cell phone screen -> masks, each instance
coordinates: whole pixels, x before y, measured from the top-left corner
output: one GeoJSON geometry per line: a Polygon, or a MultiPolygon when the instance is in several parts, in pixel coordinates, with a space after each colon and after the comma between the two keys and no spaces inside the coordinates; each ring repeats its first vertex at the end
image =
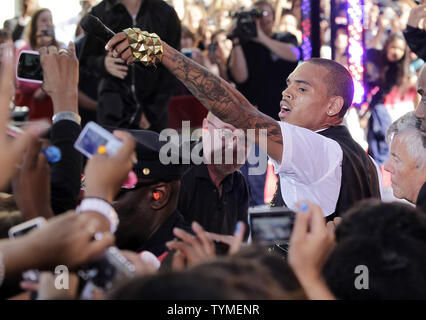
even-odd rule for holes
{"type": "Polygon", "coordinates": [[[81,145],[84,149],[85,150],[92,155],[97,153],[100,146],[104,146],[108,143],[108,139],[107,139],[94,130],[90,128],[89,128],[86,133],[82,138],[81,141],[81,145]]]}
{"type": "Polygon", "coordinates": [[[43,82],[43,71],[40,62],[40,57],[38,53],[34,53],[27,51],[22,51],[19,57],[17,68],[17,77],[21,80],[26,81],[24,80],[38,82],[43,82]]]}
{"type": "Polygon", "coordinates": [[[289,242],[294,222],[294,212],[284,208],[273,208],[271,209],[263,210],[263,212],[254,212],[250,213],[250,222],[253,242],[265,245],[285,244],[289,242]]]}
{"type": "Polygon", "coordinates": [[[93,122],[89,122],[80,134],[76,141],[74,145],[75,148],[86,156],[86,157],[91,158],[95,154],[97,154],[100,146],[105,146],[109,154],[113,154],[124,144],[113,135],[105,129],[93,122]]]}

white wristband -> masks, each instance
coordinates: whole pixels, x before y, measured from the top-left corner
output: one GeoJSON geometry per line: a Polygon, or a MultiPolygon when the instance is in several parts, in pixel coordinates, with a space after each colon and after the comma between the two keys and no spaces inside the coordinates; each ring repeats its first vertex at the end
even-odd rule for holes
{"type": "Polygon", "coordinates": [[[99,213],[106,217],[109,220],[111,233],[115,233],[117,229],[119,222],[118,216],[115,210],[109,203],[104,200],[97,198],[84,198],[76,210],[78,214],[85,211],[94,211],[99,213]]]}
{"type": "Polygon", "coordinates": [[[5,268],[3,260],[3,256],[1,252],[0,253],[0,287],[1,287],[4,281],[5,277],[5,268]]]}
{"type": "Polygon", "coordinates": [[[54,124],[62,120],[69,120],[75,122],[80,125],[81,123],[81,117],[77,114],[73,112],[67,111],[63,111],[55,114],[52,118],[52,123],[54,124]]]}

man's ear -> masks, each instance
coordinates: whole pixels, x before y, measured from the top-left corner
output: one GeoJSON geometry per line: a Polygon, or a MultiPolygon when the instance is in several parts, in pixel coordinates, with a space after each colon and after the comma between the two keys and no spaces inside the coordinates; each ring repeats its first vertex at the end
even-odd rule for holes
{"type": "Polygon", "coordinates": [[[171,190],[171,185],[166,183],[159,183],[155,185],[153,185],[150,189],[151,197],[150,201],[150,205],[153,210],[159,210],[165,207],[169,203],[172,189],[171,190]]]}
{"type": "Polygon", "coordinates": [[[338,115],[343,107],[344,103],[344,101],[343,97],[339,96],[333,96],[332,98],[331,96],[327,109],[327,115],[331,117],[338,115]]]}

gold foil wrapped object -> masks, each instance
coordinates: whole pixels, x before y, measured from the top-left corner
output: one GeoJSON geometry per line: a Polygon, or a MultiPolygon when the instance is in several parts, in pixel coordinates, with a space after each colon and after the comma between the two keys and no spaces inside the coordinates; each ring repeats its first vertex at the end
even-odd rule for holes
{"type": "Polygon", "coordinates": [[[144,66],[149,67],[155,66],[162,61],[163,53],[163,48],[160,37],[154,33],[149,33],[145,31],[142,31],[138,28],[129,28],[122,31],[127,35],[127,36],[134,59],[134,61],[138,61],[144,64],[144,66]]]}

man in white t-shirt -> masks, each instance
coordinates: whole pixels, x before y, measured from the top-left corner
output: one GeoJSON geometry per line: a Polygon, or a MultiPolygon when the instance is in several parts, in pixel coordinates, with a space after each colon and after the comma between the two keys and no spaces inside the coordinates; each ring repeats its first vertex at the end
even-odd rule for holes
{"type": "MultiPolygon", "coordinates": [[[[332,219],[361,199],[375,197],[380,199],[380,188],[377,170],[373,161],[351,137],[346,128],[341,125],[344,115],[352,102],[354,89],[352,78],[347,69],[335,61],[317,58],[306,61],[298,66],[287,78],[287,88],[282,92],[283,97],[280,105],[279,122],[262,113],[252,105],[231,85],[184,56],[162,41],[163,50],[162,64],[167,68],[199,99],[201,103],[221,120],[243,130],[256,129],[255,142],[264,149],[274,162],[276,172],[280,174],[282,199],[290,209],[295,210],[297,201],[309,200],[320,205],[327,219],[332,219]],[[268,145],[262,145],[262,138],[266,138],[268,145]]],[[[107,47],[115,56],[119,56],[128,63],[132,63],[134,59],[126,34],[120,32],[108,42],[107,47]]]]}

